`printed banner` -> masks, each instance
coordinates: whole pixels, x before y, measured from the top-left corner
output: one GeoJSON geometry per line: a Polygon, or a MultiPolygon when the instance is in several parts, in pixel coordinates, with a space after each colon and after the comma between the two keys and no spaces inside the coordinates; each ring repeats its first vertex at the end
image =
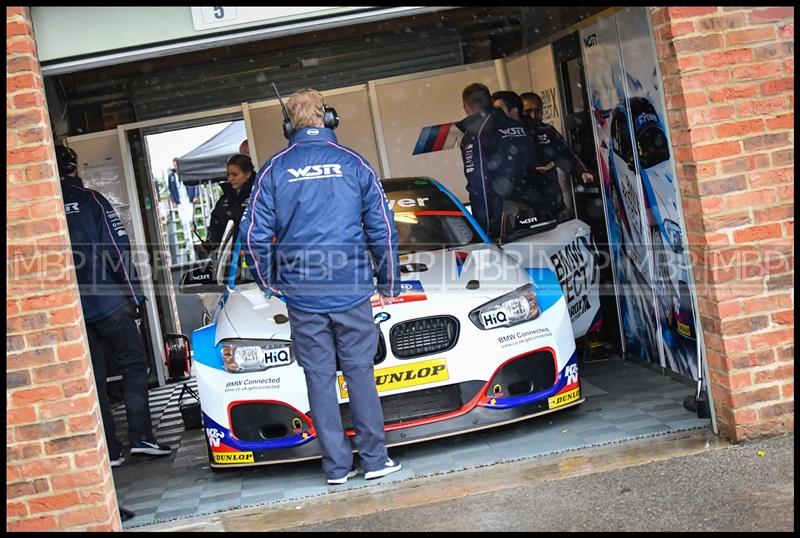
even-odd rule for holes
{"type": "Polygon", "coordinates": [[[414,149],[413,155],[421,154],[451,149],[455,147],[461,138],[462,134],[454,123],[444,123],[446,124],[435,125],[422,128],[414,149]]]}
{"type": "MultiPolygon", "coordinates": [[[[420,281],[403,281],[401,284],[401,293],[395,297],[388,297],[386,298],[389,304],[394,304],[418,301],[427,300],[427,296],[420,281]]],[[[379,299],[375,296],[370,301],[373,308],[381,306],[379,299]]]]}
{"type": "Polygon", "coordinates": [[[634,154],[635,143],[632,139],[626,95],[624,75],[615,19],[610,17],[581,30],[580,34],[596,143],[612,260],[624,350],[626,354],[662,365],[655,312],[651,257],[645,223],[644,204],[634,154]]]}
{"type": "Polygon", "coordinates": [[[650,16],[645,8],[625,8],[616,14],[617,25],[634,142],[635,165],[645,201],[646,221],[651,224],[644,232],[644,241],[649,243],[652,250],[653,283],[661,348],[665,362],[664,366],[674,372],[698,379],[698,351],[695,298],[690,288],[689,263],[684,245],[686,236],[675,179],[675,164],[669,141],[666,108],[656,65],[656,53],[648,20],[650,16]]]}

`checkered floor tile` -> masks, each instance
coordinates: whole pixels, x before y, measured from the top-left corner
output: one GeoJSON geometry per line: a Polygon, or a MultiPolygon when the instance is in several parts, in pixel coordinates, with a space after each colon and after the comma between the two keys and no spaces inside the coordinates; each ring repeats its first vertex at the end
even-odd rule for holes
{"type": "MultiPolygon", "coordinates": [[[[378,482],[398,482],[412,478],[448,472],[673,432],[710,427],[710,419],[701,419],[683,408],[681,400],[694,389],[643,366],[617,359],[585,363],[581,368],[582,386],[586,401],[577,407],[501,427],[390,449],[390,455],[402,462],[402,470],[378,482]]],[[[362,477],[353,479],[344,486],[326,486],[318,460],[213,472],[209,467],[202,430],[185,431],[177,403],[181,387],[179,383],[151,391],[151,410],[158,440],[175,447],[174,453],[168,457],[131,456],[124,465],[113,469],[118,499],[122,506],[135,512],[136,516],[122,525],[125,529],[225,510],[322,495],[333,491],[369,487],[362,477]]],[[[120,440],[124,438],[124,409],[120,406],[115,412],[120,440]]]]}

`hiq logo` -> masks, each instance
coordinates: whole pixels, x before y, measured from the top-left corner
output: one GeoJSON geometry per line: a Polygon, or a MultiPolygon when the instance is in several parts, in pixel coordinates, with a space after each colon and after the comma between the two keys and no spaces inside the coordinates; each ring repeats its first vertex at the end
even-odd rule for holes
{"type": "Polygon", "coordinates": [[[490,312],[485,313],[482,315],[482,319],[484,326],[488,328],[507,323],[508,319],[506,313],[502,311],[490,312]]]}
{"type": "Polygon", "coordinates": [[[225,436],[223,432],[221,432],[215,428],[206,428],[206,432],[209,442],[212,447],[219,447],[221,440],[225,436]]]}
{"type": "Polygon", "coordinates": [[[290,182],[306,180],[307,179],[319,179],[337,177],[343,177],[341,165],[337,164],[323,164],[321,165],[311,165],[296,169],[290,168],[287,170],[295,178],[289,180],[290,182]]]}
{"type": "Polygon", "coordinates": [[[584,43],[587,48],[590,47],[597,45],[597,38],[596,34],[592,34],[584,38],[584,43]]]}
{"type": "Polygon", "coordinates": [[[265,362],[268,364],[287,364],[291,362],[291,358],[287,349],[282,349],[267,350],[265,353],[265,362]]]}

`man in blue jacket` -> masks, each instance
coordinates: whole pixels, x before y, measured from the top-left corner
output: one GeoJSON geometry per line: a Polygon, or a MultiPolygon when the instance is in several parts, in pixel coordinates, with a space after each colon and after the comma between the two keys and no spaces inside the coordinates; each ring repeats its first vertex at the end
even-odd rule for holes
{"type": "Polygon", "coordinates": [[[522,123],[509,117],[501,110],[493,107],[490,91],[483,83],[472,83],[462,90],[462,104],[467,117],[455,124],[464,133],[460,145],[472,213],[491,239],[496,240],[500,236],[504,201],[514,192],[515,186],[524,181],[533,173],[534,146],[532,140],[522,123]]]}
{"type": "Polygon", "coordinates": [[[258,175],[240,226],[240,238],[250,258],[248,264],[260,288],[268,295],[279,290],[287,304],[296,358],[305,375],[311,415],[321,448],[323,470],[329,484],[343,484],[358,473],[353,462],[352,446],[343,429],[337,396],[336,357],[339,359],[349,395],[358,451],[366,479],[378,478],[399,470],[401,465],[388,457],[385,443],[383,415],[375,383],[373,360],[378,346],[378,330],[373,319],[370,297],[376,292],[370,253],[377,277],[377,290],[381,304],[400,293],[397,233],[392,212],[375,171],[354,151],[339,145],[333,129],[339,123],[334,110],[324,105],[321,93],[310,89],[296,91],[288,100],[283,132],[289,139],[289,147],[267,160],[258,175]]]}
{"type": "Polygon", "coordinates": [[[131,258],[130,241],[122,222],[106,198],[98,192],[84,187],[77,173],[77,156],[71,148],[59,145],[56,152],[67,223],[70,236],[77,279],[104,429],[112,467],[120,465],[124,462],[121,443],[116,438],[115,427],[106,389],[106,367],[103,346],[111,350],[121,371],[131,453],[163,456],[171,454],[171,448],[156,441],[153,434],[148,396],[147,361],[140,334],[134,319],[142,316],[144,299],[131,258]]]}

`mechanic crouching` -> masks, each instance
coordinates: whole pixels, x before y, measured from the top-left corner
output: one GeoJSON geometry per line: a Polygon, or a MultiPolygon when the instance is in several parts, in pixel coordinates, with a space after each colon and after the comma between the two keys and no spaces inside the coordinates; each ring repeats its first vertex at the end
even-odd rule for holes
{"type": "Polygon", "coordinates": [[[358,153],[340,145],[333,131],[339,120],[334,110],[324,105],[321,93],[306,88],[291,95],[284,110],[283,134],[289,139],[289,147],[274,155],[260,169],[240,228],[249,268],[260,288],[269,296],[281,292],[287,305],[295,354],[304,371],[312,419],[320,444],[323,471],[329,484],[343,484],[357,474],[351,444],[343,429],[337,394],[337,355],[347,384],[357,446],[366,479],[378,478],[399,470],[401,464],[389,458],[385,447],[384,418],[375,382],[373,361],[378,342],[378,329],[374,322],[370,298],[376,292],[369,254],[375,259],[380,304],[400,293],[397,233],[393,216],[377,174],[358,153]]]}

